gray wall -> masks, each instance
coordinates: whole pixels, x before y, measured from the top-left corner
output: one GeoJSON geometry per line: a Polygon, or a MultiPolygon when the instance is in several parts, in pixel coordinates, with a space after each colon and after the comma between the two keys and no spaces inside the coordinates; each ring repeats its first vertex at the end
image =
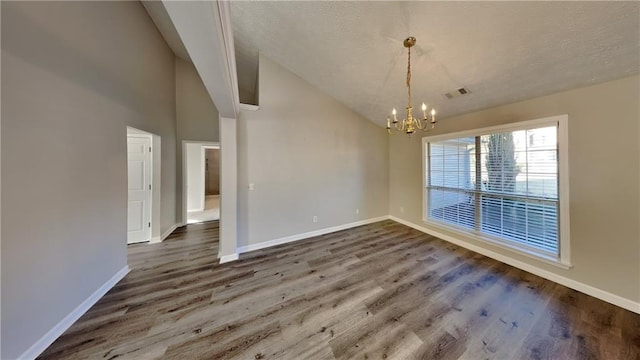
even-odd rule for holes
{"type": "Polygon", "coordinates": [[[127,178],[126,125],[162,136],[162,193],[161,226],[164,231],[176,222],[175,181],[176,137],[174,56],[139,2],[10,2],[2,1],[2,207],[11,210],[2,212],[1,280],[2,300],[2,359],[16,358],[126,265],[127,178]]]}
{"type": "Polygon", "coordinates": [[[178,147],[177,152],[177,165],[179,172],[177,179],[176,194],[177,198],[176,207],[177,214],[182,214],[182,208],[183,204],[182,195],[183,188],[182,179],[182,141],[202,141],[219,142],[219,119],[218,112],[195,68],[192,64],[180,58],[176,58],[175,63],[176,89],[176,110],[178,147]]]}
{"type": "Polygon", "coordinates": [[[238,204],[239,224],[238,245],[243,246],[380,216],[388,215],[388,137],[385,131],[265,57],[260,56],[260,107],[259,111],[241,111],[238,121],[238,204]],[[255,184],[255,190],[248,191],[248,183],[255,184]],[[314,215],[319,217],[317,223],[311,222],[314,215]],[[360,214],[354,213],[358,207],[360,214]]]}
{"type": "MultiPolygon", "coordinates": [[[[557,274],[606,291],[636,302],[640,301],[640,234],[639,227],[640,209],[640,180],[639,77],[635,76],[614,81],[546,96],[530,100],[497,107],[442,120],[433,135],[440,134],[562,114],[569,114],[569,136],[571,261],[574,267],[568,271],[483,243],[442,231],[447,234],[557,274]]],[[[390,214],[418,225],[429,228],[422,220],[422,182],[421,137],[396,136],[391,138],[390,149],[390,214]]]]}

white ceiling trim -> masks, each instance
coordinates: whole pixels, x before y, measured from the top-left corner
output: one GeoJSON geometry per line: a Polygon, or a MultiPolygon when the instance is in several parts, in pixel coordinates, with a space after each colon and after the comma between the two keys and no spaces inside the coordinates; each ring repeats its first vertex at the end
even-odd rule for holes
{"type": "Polygon", "coordinates": [[[229,7],[225,1],[172,1],[162,0],[170,18],[206,88],[214,103],[221,117],[236,118],[239,111],[239,101],[234,48],[229,7]]]}
{"type": "Polygon", "coordinates": [[[237,115],[240,107],[238,82],[237,73],[235,53],[234,40],[232,25],[231,13],[229,1],[216,1],[219,11],[221,30],[221,36],[225,46],[225,57],[228,71],[226,72],[232,85],[232,94],[234,101],[234,107],[237,115]]]}
{"type": "Polygon", "coordinates": [[[169,46],[177,56],[186,61],[191,62],[191,60],[173,24],[170,19],[162,2],[145,0],[142,4],[153,21],[161,34],[169,46]]]}

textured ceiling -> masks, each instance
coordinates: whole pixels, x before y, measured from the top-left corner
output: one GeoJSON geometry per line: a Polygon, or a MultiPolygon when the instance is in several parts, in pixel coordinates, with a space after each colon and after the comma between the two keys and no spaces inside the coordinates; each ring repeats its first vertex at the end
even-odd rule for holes
{"type": "Polygon", "coordinates": [[[639,73],[640,64],[640,2],[359,2],[297,1],[256,2],[234,1],[231,5],[239,84],[246,92],[255,88],[259,51],[364,116],[383,126],[391,108],[396,107],[401,115],[406,102],[405,77],[407,59],[402,40],[409,35],[417,37],[417,44],[412,53],[412,87],[414,107],[418,108],[422,101],[435,105],[441,118],[639,73]],[[448,99],[443,95],[462,87],[469,88],[469,95],[448,99]]]}

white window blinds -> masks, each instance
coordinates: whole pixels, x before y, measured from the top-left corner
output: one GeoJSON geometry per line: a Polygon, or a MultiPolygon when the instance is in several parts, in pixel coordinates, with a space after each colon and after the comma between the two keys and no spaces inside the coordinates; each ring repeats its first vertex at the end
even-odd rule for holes
{"type": "Polygon", "coordinates": [[[426,142],[426,220],[454,226],[466,231],[491,237],[532,250],[555,256],[559,254],[559,226],[558,125],[544,126],[489,133],[480,133],[476,135],[426,142]]]}

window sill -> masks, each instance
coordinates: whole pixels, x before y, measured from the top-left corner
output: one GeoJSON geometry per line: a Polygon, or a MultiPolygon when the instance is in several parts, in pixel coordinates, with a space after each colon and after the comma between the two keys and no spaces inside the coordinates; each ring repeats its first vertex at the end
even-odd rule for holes
{"type": "MultiPolygon", "coordinates": [[[[441,230],[451,232],[461,236],[467,237],[480,242],[489,244],[496,247],[548,264],[567,270],[573,267],[571,263],[563,261],[556,257],[513,245],[501,240],[487,236],[483,236],[476,233],[460,229],[456,227],[433,221],[423,219],[423,223],[437,230],[441,230]]],[[[466,242],[464,238],[459,240],[466,242]]]]}

